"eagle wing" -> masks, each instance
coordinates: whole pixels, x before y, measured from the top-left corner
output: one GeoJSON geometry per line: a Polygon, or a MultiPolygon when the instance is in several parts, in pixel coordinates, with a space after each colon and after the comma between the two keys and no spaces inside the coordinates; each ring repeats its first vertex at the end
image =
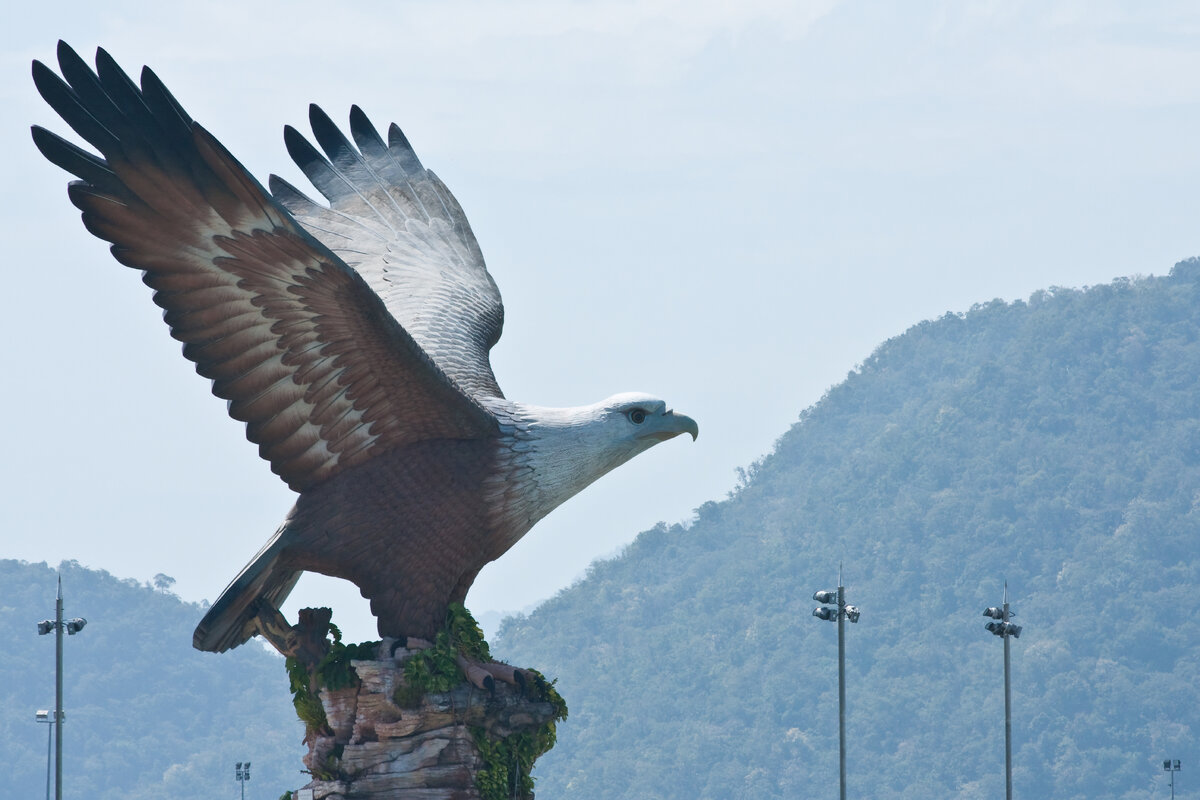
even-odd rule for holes
{"type": "Polygon", "coordinates": [[[275,197],[308,230],[364,277],[404,328],[457,384],[474,397],[503,397],[491,370],[488,353],[502,333],[503,308],[499,291],[487,270],[479,247],[460,205],[434,173],[424,168],[399,127],[391,125],[386,144],[359,106],[350,110],[351,143],[319,107],[311,105],[310,124],[324,155],[292,127],[285,127],[285,142],[292,158],[329,203],[328,207],[315,202],[274,174],[269,184],[275,197]]]}
{"type": "Polygon", "coordinates": [[[90,233],[110,242],[117,261],[142,270],[174,338],[184,343],[183,353],[212,384],[213,393],[227,400],[231,416],[247,424],[247,436],[293,490],[304,491],[340,471],[408,443],[433,439],[469,439],[495,435],[496,421],[451,376],[458,368],[445,369],[397,320],[365,279],[305,229],[204,128],[192,121],[153,72],[144,67],[139,89],[104,50],[98,50],[95,72],[63,41],[57,51],[64,80],[38,61],[32,73],[41,95],[103,159],[35,125],[34,142],[49,160],[80,178],[69,185],[69,195],[90,233]]]}

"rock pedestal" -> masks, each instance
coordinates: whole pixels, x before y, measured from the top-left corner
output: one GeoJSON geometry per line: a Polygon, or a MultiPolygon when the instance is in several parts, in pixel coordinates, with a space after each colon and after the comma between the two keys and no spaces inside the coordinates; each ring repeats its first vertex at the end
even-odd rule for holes
{"type": "Polygon", "coordinates": [[[386,638],[378,648],[379,660],[350,660],[359,685],[341,689],[319,689],[318,696],[325,712],[326,726],[308,730],[309,751],[304,763],[315,779],[298,794],[318,800],[484,800],[489,797],[532,797],[532,792],[521,793],[518,765],[501,763],[517,759],[512,744],[528,733],[527,743],[557,717],[552,702],[537,698],[538,691],[496,680],[492,692],[465,681],[445,692],[420,692],[407,684],[403,664],[417,652],[399,648],[386,638]]]}

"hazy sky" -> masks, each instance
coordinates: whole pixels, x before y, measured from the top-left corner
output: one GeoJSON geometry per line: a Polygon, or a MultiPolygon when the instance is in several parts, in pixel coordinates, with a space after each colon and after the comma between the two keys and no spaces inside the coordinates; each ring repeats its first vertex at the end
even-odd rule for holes
{"type": "MultiPolygon", "coordinates": [[[[5,268],[2,412],[9,444],[0,505],[0,556],[55,563],[67,557],[139,581],[165,571],[185,599],[214,598],[278,525],[293,501],[170,339],[144,285],[83,230],[65,192],[66,174],[41,159],[28,138],[31,122],[67,131],[33,90],[28,63],[53,60],[56,39],[65,38],[87,57],[102,44],[131,72],[149,63],[186,107],[263,181],[272,170],[303,186],[282,145],[282,125],[306,126],[308,102],[319,102],[339,122],[357,102],[379,126],[395,120],[463,204],[505,299],[507,328],[492,361],[507,396],[536,404],[582,404],[628,389],[654,392],[701,423],[699,442],[675,439],[620,469],[550,516],[478,580],[467,602],[477,612],[520,609],[557,591],[654,522],[687,520],[699,504],[725,496],[738,468],[765,454],[796,417],[883,341],[919,321],[1000,297],[1012,301],[1043,287],[1097,284],[1125,274],[1166,273],[1175,261],[1200,254],[1200,7],[1190,2],[706,2],[329,2],[167,4],[116,2],[22,3],[0,30],[5,268]]],[[[374,630],[358,593],[306,578],[287,608],[330,603],[351,638],[368,639],[374,630]]]]}

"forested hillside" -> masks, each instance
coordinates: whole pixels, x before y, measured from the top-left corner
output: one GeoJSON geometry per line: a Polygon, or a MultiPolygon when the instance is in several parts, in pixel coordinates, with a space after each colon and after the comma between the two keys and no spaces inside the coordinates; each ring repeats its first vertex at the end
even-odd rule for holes
{"type": "MultiPolygon", "coordinates": [[[[222,655],[203,654],[191,649],[191,631],[203,612],[200,607],[131,580],[124,580],[68,562],[62,566],[66,617],[86,617],[88,625],[77,635],[64,637],[64,799],[75,800],[148,800],[237,797],[234,763],[249,760],[252,766],[246,797],[274,800],[285,790],[303,786],[310,777],[301,773],[303,727],[292,706],[282,659],[253,644],[222,655]]],[[[0,734],[5,756],[4,798],[39,798],[45,794],[47,725],[35,722],[35,711],[54,708],[55,636],[38,636],[36,622],[55,616],[56,571],[47,566],[0,559],[0,660],[0,734]]]]}
{"type": "MultiPolygon", "coordinates": [[[[1084,290],[1052,289],[1017,303],[994,302],[919,325],[886,343],[798,420],[726,500],[704,504],[690,525],[655,528],[528,616],[507,621],[492,651],[555,678],[571,709],[555,748],[538,763],[538,796],[547,800],[833,798],[837,791],[836,627],[811,617],[813,590],[834,588],[843,561],[849,601],[862,608],[861,622],[848,628],[850,795],[875,798],[995,798],[1003,792],[1002,643],[983,629],[982,608],[1000,603],[1004,579],[1024,632],[1012,642],[1016,794],[1023,797],[1138,798],[1166,792],[1160,760],[1175,757],[1194,765],[1200,705],[1200,261],[1189,261],[1164,278],[1130,279],[1084,290]]],[[[66,798],[235,797],[232,764],[249,759],[256,766],[246,796],[271,799],[300,784],[301,737],[280,659],[252,644],[220,657],[190,649],[191,630],[203,609],[148,586],[67,563],[62,568],[68,615],[88,617],[86,630],[66,642],[66,798]]],[[[37,797],[44,791],[46,727],[33,722],[34,711],[53,705],[53,637],[37,637],[35,622],[53,615],[55,571],[44,565],[0,560],[0,722],[12,796],[37,797]]]]}
{"type": "Polygon", "coordinates": [[[847,631],[850,796],[880,798],[995,798],[1003,793],[1002,642],[984,630],[983,607],[1000,604],[1004,579],[1024,632],[1013,643],[1014,779],[1018,797],[1142,798],[1167,791],[1160,761],[1170,756],[1195,765],[1200,699],[1200,262],[1188,261],[1164,278],[1126,279],[1084,290],[1053,289],[1012,304],[997,301],[921,324],[888,341],[798,420],[728,499],[703,505],[693,523],[645,531],[619,558],[595,564],[585,578],[527,616],[507,621],[493,650],[556,677],[572,711],[555,749],[538,763],[539,797],[588,799],[833,798],[837,791],[836,627],[811,617],[813,590],[835,588],[842,560],[849,601],[862,607],[862,620],[847,631]]]}

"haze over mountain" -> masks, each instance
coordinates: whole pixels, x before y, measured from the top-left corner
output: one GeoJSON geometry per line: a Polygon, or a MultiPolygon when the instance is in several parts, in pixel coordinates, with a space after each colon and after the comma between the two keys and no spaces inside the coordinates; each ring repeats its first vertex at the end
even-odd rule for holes
{"type": "MultiPolygon", "coordinates": [[[[304,785],[310,778],[301,773],[304,729],[293,710],[282,659],[254,644],[220,656],[191,649],[191,632],[204,609],[151,587],[67,562],[60,566],[64,590],[65,617],[87,618],[85,629],[64,640],[64,800],[160,800],[177,797],[216,798],[235,796],[234,763],[244,760],[253,764],[246,797],[276,799],[283,791],[304,785]]],[[[6,757],[5,797],[36,798],[45,795],[47,727],[34,721],[36,710],[54,708],[55,636],[38,636],[36,622],[55,616],[56,570],[44,565],[0,559],[0,638],[9,645],[0,649],[0,735],[6,757]]]]}
{"type": "Polygon", "coordinates": [[[849,774],[852,795],[879,798],[996,798],[1003,790],[1002,645],[984,629],[983,607],[1000,604],[1004,579],[1024,633],[1013,644],[1015,787],[1020,797],[1141,798],[1163,783],[1161,759],[1195,760],[1200,704],[1200,261],[1179,263],[1168,278],[1125,279],[1084,290],[1037,291],[1027,302],[990,302],[915,327],[888,341],[806,412],[726,501],[704,504],[693,523],[647,530],[617,558],[594,564],[585,579],[503,628],[493,651],[556,676],[572,710],[555,749],[539,762],[540,793],[560,798],[785,798],[834,796],[837,779],[836,627],[811,617],[813,590],[834,588],[844,560],[848,600],[863,611],[847,632],[849,774]]]}
{"type": "MultiPolygon", "coordinates": [[[[1200,260],[1177,264],[1168,277],[1124,279],[1083,290],[1050,289],[1014,303],[992,302],[918,325],[886,342],[793,425],[725,500],[703,504],[689,525],[658,526],[530,614],[507,621],[492,646],[496,655],[554,676],[572,711],[553,750],[538,763],[538,796],[568,800],[833,797],[837,781],[836,628],[811,616],[813,590],[834,588],[843,560],[849,601],[862,607],[861,622],[848,627],[850,782],[852,795],[876,798],[992,798],[1004,790],[1001,643],[983,629],[982,608],[999,603],[1005,578],[1023,635],[1013,642],[1015,782],[1020,797],[1133,798],[1164,791],[1161,759],[1195,762],[1200,693],[1200,260]]],[[[88,617],[88,628],[67,642],[67,798],[217,797],[233,790],[232,765],[246,759],[255,764],[253,796],[271,798],[300,785],[301,728],[291,709],[281,659],[252,645],[217,657],[190,650],[191,630],[203,609],[142,584],[65,564],[66,615],[88,617]]],[[[0,630],[13,645],[0,652],[0,732],[9,747],[14,793],[34,797],[44,788],[45,732],[32,713],[53,703],[53,640],[36,636],[34,622],[53,614],[54,573],[43,564],[0,561],[0,630]]]]}

